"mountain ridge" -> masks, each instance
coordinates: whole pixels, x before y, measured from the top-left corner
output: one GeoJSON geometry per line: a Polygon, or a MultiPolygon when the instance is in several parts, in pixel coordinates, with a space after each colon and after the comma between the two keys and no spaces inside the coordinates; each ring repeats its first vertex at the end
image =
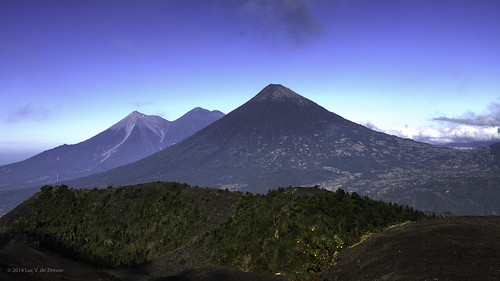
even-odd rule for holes
{"type": "MultiPolygon", "coordinates": [[[[25,160],[0,166],[0,193],[4,196],[0,198],[0,215],[3,215],[35,192],[33,187],[60,182],[109,170],[138,160],[161,150],[191,135],[195,132],[223,116],[222,112],[216,110],[212,111],[200,108],[195,108],[172,122],[155,115],[147,115],[134,111],[104,131],[84,141],[74,144],[66,144],[47,150],[25,160]]],[[[105,179],[104,184],[110,184],[105,179]]]]}
{"type": "Polygon", "coordinates": [[[136,161],[163,149],[189,136],[200,129],[223,116],[222,111],[211,111],[197,107],[172,122],[155,115],[146,115],[137,111],[134,111],[104,131],[84,141],[74,144],[64,144],[40,153],[23,161],[0,166],[0,184],[3,189],[27,187],[56,182],[56,170],[59,174],[59,180],[65,180],[73,178],[77,175],[83,176],[106,170],[136,161]],[[30,177],[24,184],[22,177],[29,170],[30,177]]]}
{"type": "MultiPolygon", "coordinates": [[[[35,241],[39,241],[39,245],[72,258],[92,264],[110,268],[118,268],[142,264],[143,271],[157,277],[171,275],[185,268],[196,268],[206,266],[230,266],[252,272],[268,273],[283,272],[290,275],[306,273],[312,268],[316,271],[323,269],[333,260],[335,251],[357,242],[365,232],[375,231],[406,220],[418,221],[428,219],[423,213],[409,208],[373,200],[339,190],[333,192],[315,187],[311,188],[283,188],[271,191],[264,195],[255,195],[218,189],[193,187],[185,184],[164,182],[153,182],[134,186],[90,190],[80,189],[70,189],[66,186],[45,186],[37,194],[0,220],[0,235],[13,237],[23,235],[35,241]],[[39,222],[46,222],[36,227],[31,226],[39,222]],[[343,228],[334,226],[341,223],[343,228]]],[[[129,274],[129,280],[138,280],[129,274]]]]}
{"type": "Polygon", "coordinates": [[[134,126],[145,127],[156,133],[159,137],[163,138],[166,131],[170,126],[173,123],[158,116],[152,115],[146,115],[137,111],[134,111],[128,115],[124,118],[107,129],[112,130],[117,130],[124,129],[127,131],[127,135],[129,135],[134,126]]]}
{"type": "MultiPolygon", "coordinates": [[[[373,198],[391,201],[430,211],[476,214],[491,214],[500,213],[500,209],[494,200],[500,200],[500,169],[494,165],[490,148],[466,151],[434,146],[377,132],[348,120],[334,113],[280,85],[270,84],[251,99],[222,118],[175,145],[139,161],[109,171],[107,176],[113,179],[113,185],[123,185],[160,180],[183,182],[195,185],[225,188],[262,193],[280,186],[308,186],[317,185],[332,190],[343,188],[350,192],[358,192],[373,198]],[[474,193],[470,194],[475,182],[481,183],[474,193]]],[[[103,174],[66,183],[72,186],[87,187],[102,186],[103,174]]]]}
{"type": "Polygon", "coordinates": [[[50,273],[49,280],[182,280],[186,281],[239,280],[380,280],[384,279],[411,280],[496,280],[500,275],[497,267],[500,245],[497,234],[500,230],[500,217],[491,216],[475,217],[449,217],[429,219],[412,215],[420,213],[409,208],[372,200],[338,190],[331,192],[317,188],[284,188],[272,191],[265,195],[256,195],[205,188],[196,188],[177,183],[155,182],[140,185],[99,190],[73,190],[63,186],[46,187],[0,220],[0,269],[0,280],[44,280],[47,275],[22,272],[8,272],[8,268],[64,268],[64,271],[50,273]],[[89,265],[92,261],[116,266],[120,264],[133,264],[145,260],[149,261],[130,267],[109,268],[89,265]],[[268,272],[260,276],[255,272],[268,272]]]}

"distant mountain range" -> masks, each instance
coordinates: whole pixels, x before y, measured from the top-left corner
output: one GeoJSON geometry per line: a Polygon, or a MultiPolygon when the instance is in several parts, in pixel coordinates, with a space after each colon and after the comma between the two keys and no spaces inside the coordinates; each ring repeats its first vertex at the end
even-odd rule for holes
{"type": "Polygon", "coordinates": [[[136,111],[131,113],[123,119],[106,130],[91,138],[78,144],[64,145],[45,151],[26,160],[11,164],[0,166],[0,190],[17,189],[25,187],[40,186],[46,184],[54,184],[58,182],[89,175],[104,171],[139,160],[174,144],[180,141],[225,115],[219,111],[211,111],[197,107],[182,116],[174,121],[168,121],[158,116],[146,115],[136,111]]]}
{"type": "Polygon", "coordinates": [[[422,210],[438,212],[450,212],[458,214],[500,214],[500,147],[494,146],[464,151],[430,145],[377,132],[332,113],[310,100],[281,85],[272,84],[266,87],[253,98],[222,118],[175,145],[136,162],[99,174],[67,182],[72,187],[104,187],[107,181],[115,185],[126,185],[159,180],[184,182],[195,185],[226,188],[254,192],[262,192],[282,186],[306,186],[317,185],[329,189],[341,188],[375,198],[409,205],[422,210]]]}

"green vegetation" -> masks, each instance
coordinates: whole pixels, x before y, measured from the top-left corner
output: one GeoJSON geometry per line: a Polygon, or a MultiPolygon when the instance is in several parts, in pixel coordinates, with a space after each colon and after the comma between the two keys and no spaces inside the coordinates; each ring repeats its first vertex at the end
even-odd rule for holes
{"type": "MultiPolygon", "coordinates": [[[[205,253],[204,264],[235,266],[247,271],[270,273],[306,274],[320,271],[333,262],[337,252],[358,242],[364,234],[380,231],[392,225],[408,221],[418,221],[427,218],[424,214],[405,207],[361,197],[355,193],[349,194],[340,189],[334,192],[316,188],[282,188],[270,191],[266,195],[226,191],[218,189],[201,188],[175,183],[151,183],[135,186],[88,190],[73,190],[63,186],[44,186],[31,203],[31,213],[15,220],[10,226],[10,233],[24,235],[46,247],[90,263],[102,266],[125,266],[139,264],[189,244],[205,253]]],[[[191,262],[183,258],[175,262],[182,265],[191,262]]]]}
{"type": "Polygon", "coordinates": [[[206,226],[211,218],[213,212],[230,193],[214,189],[202,189],[175,183],[154,183],[127,187],[87,190],[73,190],[63,186],[46,186],[42,188],[32,206],[32,215],[18,219],[10,226],[11,232],[27,234],[38,241],[43,246],[90,263],[102,266],[117,266],[138,264],[175,249],[187,241],[206,226]]]}
{"type": "Polygon", "coordinates": [[[256,195],[246,194],[241,202],[235,215],[223,226],[210,234],[210,246],[212,250],[212,262],[221,265],[234,265],[249,271],[276,273],[281,272],[300,274],[306,272],[317,272],[333,262],[337,252],[359,241],[364,234],[380,231],[392,225],[407,221],[418,221],[427,218],[424,214],[405,207],[361,197],[357,193],[349,194],[340,189],[334,192],[316,188],[303,189],[289,188],[270,191],[265,195],[256,195]]]}

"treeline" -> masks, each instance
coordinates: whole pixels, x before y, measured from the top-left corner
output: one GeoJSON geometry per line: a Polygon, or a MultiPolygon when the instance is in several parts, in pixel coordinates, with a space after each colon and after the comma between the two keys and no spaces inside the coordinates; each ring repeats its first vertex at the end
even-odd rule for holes
{"type": "Polygon", "coordinates": [[[281,188],[269,192],[265,195],[246,194],[241,202],[235,215],[223,226],[210,234],[209,238],[212,251],[211,261],[220,265],[234,265],[248,271],[275,273],[280,272],[299,274],[306,272],[317,272],[333,262],[337,252],[358,242],[364,234],[383,230],[389,226],[407,221],[419,221],[427,218],[423,213],[410,208],[362,197],[355,193],[349,194],[340,189],[335,192],[317,188],[281,188]]]}
{"type": "Polygon", "coordinates": [[[88,190],[74,190],[64,186],[45,186],[36,194],[37,198],[31,206],[32,214],[18,219],[11,224],[10,231],[29,235],[43,246],[74,258],[96,265],[108,267],[128,266],[142,263],[155,257],[175,249],[184,243],[206,226],[213,212],[230,193],[214,189],[202,189],[176,183],[153,183],[136,186],[88,190]]]}
{"type": "Polygon", "coordinates": [[[213,265],[223,265],[236,266],[244,270],[258,272],[280,272],[296,274],[319,271],[333,262],[337,252],[359,241],[363,234],[382,230],[391,225],[407,221],[416,221],[427,219],[424,214],[409,208],[361,197],[355,193],[349,194],[340,189],[334,192],[316,188],[282,188],[270,191],[264,195],[196,187],[175,183],[151,183],[127,187],[87,190],[74,190],[64,186],[45,186],[36,194],[31,207],[31,214],[17,219],[10,226],[9,231],[13,234],[20,234],[30,237],[42,246],[95,265],[110,267],[126,266],[139,264],[169,252],[189,242],[196,247],[204,249],[204,262],[213,265]]]}

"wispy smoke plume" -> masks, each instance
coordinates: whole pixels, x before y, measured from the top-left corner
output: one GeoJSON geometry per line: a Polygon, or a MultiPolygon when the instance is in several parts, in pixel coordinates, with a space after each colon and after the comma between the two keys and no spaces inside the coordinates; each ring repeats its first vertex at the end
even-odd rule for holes
{"type": "Polygon", "coordinates": [[[25,104],[25,105],[12,109],[9,113],[5,121],[9,123],[12,123],[25,120],[40,121],[45,120],[50,117],[51,113],[48,109],[30,104],[25,104]]]}

